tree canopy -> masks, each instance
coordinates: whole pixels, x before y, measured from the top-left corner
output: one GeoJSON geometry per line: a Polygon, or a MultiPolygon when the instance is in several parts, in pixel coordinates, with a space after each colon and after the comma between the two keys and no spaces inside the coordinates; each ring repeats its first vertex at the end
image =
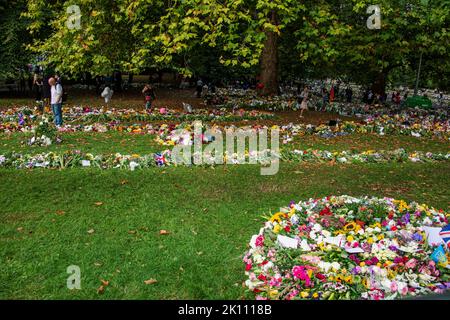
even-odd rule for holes
{"type": "MultiPolygon", "coordinates": [[[[187,75],[197,75],[215,70],[227,71],[247,70],[259,74],[268,94],[277,90],[279,77],[303,77],[307,74],[342,76],[361,82],[373,83],[375,91],[383,91],[387,80],[396,68],[413,70],[416,66],[421,52],[425,58],[424,75],[434,78],[448,64],[450,35],[450,3],[446,0],[381,0],[377,2],[381,11],[381,29],[368,29],[366,23],[371,13],[366,10],[373,2],[366,0],[228,0],[66,0],[30,0],[26,2],[16,0],[15,10],[2,17],[0,28],[7,27],[22,10],[22,18],[14,22],[21,32],[14,32],[15,38],[7,37],[2,31],[2,39],[8,38],[9,48],[0,53],[5,56],[21,43],[29,43],[28,37],[33,37],[33,43],[28,46],[29,52],[43,56],[47,64],[54,66],[57,71],[73,76],[88,72],[94,75],[108,73],[117,68],[132,72],[140,72],[149,68],[169,68],[187,75]],[[68,8],[76,4],[80,10],[80,28],[69,28],[68,23],[75,15],[68,8]],[[432,58],[443,63],[436,65],[425,61],[432,58]],[[29,34],[21,33],[27,27],[29,34]]],[[[11,66],[22,62],[11,56],[11,66]]]]}

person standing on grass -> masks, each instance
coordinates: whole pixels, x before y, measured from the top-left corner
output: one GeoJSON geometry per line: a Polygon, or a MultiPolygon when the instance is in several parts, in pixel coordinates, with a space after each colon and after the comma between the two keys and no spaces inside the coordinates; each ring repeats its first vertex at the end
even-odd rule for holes
{"type": "Polygon", "coordinates": [[[35,94],[35,100],[36,102],[40,102],[42,99],[42,91],[43,83],[42,79],[38,73],[36,72],[33,77],[33,90],[35,94]]]}
{"type": "Polygon", "coordinates": [[[101,98],[102,96],[105,100],[105,112],[108,107],[114,92],[109,86],[108,84],[107,84],[101,94],[101,98]]]}
{"type": "Polygon", "coordinates": [[[156,97],[153,87],[149,84],[146,84],[143,89],[142,92],[144,95],[146,103],[145,106],[145,110],[149,112],[152,108],[152,104],[156,97]]]}
{"type": "Polygon", "coordinates": [[[196,84],[196,88],[197,98],[201,98],[201,96],[203,88],[203,81],[200,79],[199,79],[196,84]]]}
{"type": "Polygon", "coordinates": [[[49,86],[50,84],[51,98],[51,106],[52,110],[55,120],[54,119],[56,127],[60,127],[61,126],[63,122],[62,115],[62,103],[63,89],[61,84],[56,82],[56,78],[52,77],[48,80],[49,86]]]}
{"type": "Polygon", "coordinates": [[[329,97],[330,103],[333,103],[335,98],[335,89],[333,84],[331,85],[330,94],[330,99],[329,97]]]}
{"type": "Polygon", "coordinates": [[[301,111],[300,116],[300,118],[303,118],[303,114],[305,110],[308,110],[308,102],[309,90],[307,86],[305,86],[303,91],[302,94],[303,99],[302,100],[300,107],[301,111]]]}

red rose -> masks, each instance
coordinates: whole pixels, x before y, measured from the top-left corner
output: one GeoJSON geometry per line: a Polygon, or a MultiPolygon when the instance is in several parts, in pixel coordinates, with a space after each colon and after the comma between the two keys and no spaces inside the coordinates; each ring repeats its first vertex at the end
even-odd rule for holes
{"type": "Polygon", "coordinates": [[[252,264],[247,264],[245,269],[246,271],[250,271],[252,267],[252,264]]]}
{"type": "Polygon", "coordinates": [[[327,215],[327,216],[332,214],[329,208],[330,207],[325,207],[319,214],[322,216],[327,215]]]}
{"type": "Polygon", "coordinates": [[[323,280],[327,278],[322,274],[318,273],[315,275],[317,279],[322,280],[323,280]]]}
{"type": "Polygon", "coordinates": [[[262,281],[266,281],[266,276],[265,276],[262,274],[261,273],[258,277],[258,279],[262,281]]]}

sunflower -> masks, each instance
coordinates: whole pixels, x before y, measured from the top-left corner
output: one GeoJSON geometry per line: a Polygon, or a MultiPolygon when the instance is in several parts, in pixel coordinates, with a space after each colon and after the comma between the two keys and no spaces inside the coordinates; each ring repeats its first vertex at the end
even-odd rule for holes
{"type": "Polygon", "coordinates": [[[355,230],[357,226],[355,222],[353,222],[346,224],[344,227],[344,229],[346,232],[353,231],[355,230]]]}
{"type": "Polygon", "coordinates": [[[276,221],[276,222],[281,223],[281,217],[285,214],[281,212],[279,212],[275,214],[270,218],[270,222],[272,222],[272,223],[276,221]]]}

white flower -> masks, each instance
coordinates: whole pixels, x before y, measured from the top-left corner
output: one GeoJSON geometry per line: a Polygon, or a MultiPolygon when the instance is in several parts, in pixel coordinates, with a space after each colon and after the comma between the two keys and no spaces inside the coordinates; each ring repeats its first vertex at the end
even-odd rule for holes
{"type": "Polygon", "coordinates": [[[331,236],[331,232],[330,232],[326,230],[322,230],[322,235],[327,238],[331,236]]]}
{"type": "Polygon", "coordinates": [[[130,167],[131,171],[134,171],[136,167],[140,166],[139,165],[139,164],[133,161],[130,162],[130,167]]]}
{"type": "Polygon", "coordinates": [[[320,261],[318,265],[318,267],[322,270],[326,272],[328,272],[331,267],[331,263],[322,261],[320,261]]]}
{"type": "Polygon", "coordinates": [[[339,270],[341,266],[340,265],[338,262],[333,262],[331,265],[332,268],[337,271],[339,270]]]}
{"type": "Polygon", "coordinates": [[[313,227],[312,230],[315,232],[320,232],[322,229],[321,225],[316,223],[313,227]]]}
{"type": "Polygon", "coordinates": [[[273,264],[270,260],[268,263],[264,265],[262,269],[266,272],[273,267],[273,264]]]}
{"type": "Polygon", "coordinates": [[[264,257],[258,254],[257,255],[253,255],[255,256],[253,257],[256,264],[260,264],[264,261],[264,257]]]}

